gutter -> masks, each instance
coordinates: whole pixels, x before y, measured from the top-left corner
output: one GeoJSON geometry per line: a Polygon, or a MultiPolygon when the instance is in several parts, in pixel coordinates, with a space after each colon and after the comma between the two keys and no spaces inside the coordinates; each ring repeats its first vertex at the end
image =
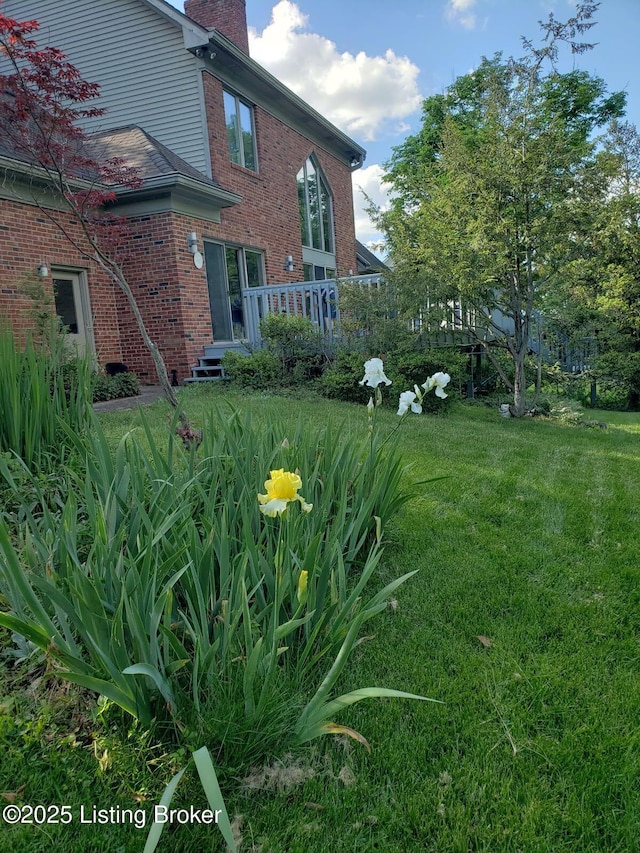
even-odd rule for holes
{"type": "MultiPolygon", "coordinates": [[[[219,208],[231,207],[243,201],[241,195],[175,172],[168,174],[142,179],[142,185],[137,188],[127,187],[123,185],[105,186],[83,178],[65,177],[71,187],[79,189],[89,189],[97,187],[116,194],[117,198],[116,204],[148,199],[176,189],[186,195],[202,198],[204,196],[214,200],[219,208]]],[[[56,189],[47,170],[40,166],[26,161],[0,155],[0,170],[15,176],[22,184],[32,180],[40,188],[56,193],[56,189]]]]}
{"type": "Polygon", "coordinates": [[[142,187],[134,188],[119,186],[115,186],[111,189],[116,193],[118,201],[123,203],[134,200],[143,200],[174,189],[180,190],[187,194],[201,196],[208,196],[216,201],[218,207],[223,208],[234,206],[242,201],[242,196],[236,193],[197,180],[176,172],[151,178],[143,179],[142,187]]]}

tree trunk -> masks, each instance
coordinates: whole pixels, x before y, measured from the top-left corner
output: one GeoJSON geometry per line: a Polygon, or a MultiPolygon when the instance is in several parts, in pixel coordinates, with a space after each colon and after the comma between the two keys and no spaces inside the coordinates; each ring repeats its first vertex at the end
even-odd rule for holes
{"type": "Polygon", "coordinates": [[[513,395],[513,405],[509,408],[513,417],[520,417],[524,415],[526,411],[526,395],[525,358],[526,351],[522,350],[514,353],[514,372],[513,395]]]}
{"type": "Polygon", "coordinates": [[[539,398],[541,393],[542,379],[543,352],[542,347],[542,336],[540,332],[540,326],[538,323],[538,348],[536,372],[535,394],[532,404],[532,409],[538,405],[539,398]]]}
{"type": "Polygon", "coordinates": [[[178,410],[178,419],[183,430],[190,430],[190,424],[186,415],[179,407],[177,398],[169,380],[165,363],[161,353],[157,345],[150,337],[140,310],[126,278],[118,265],[103,258],[100,253],[95,252],[94,259],[109,275],[120,288],[125,295],[134,314],[140,332],[144,342],[152,357],[159,383],[167,400],[173,409],[178,410]]]}

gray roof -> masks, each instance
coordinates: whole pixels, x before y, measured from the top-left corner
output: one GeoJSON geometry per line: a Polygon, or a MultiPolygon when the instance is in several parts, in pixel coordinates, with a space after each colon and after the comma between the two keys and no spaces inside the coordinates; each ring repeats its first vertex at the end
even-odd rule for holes
{"type": "Polygon", "coordinates": [[[362,243],[358,240],[356,240],[356,254],[359,264],[361,264],[363,269],[371,269],[377,271],[382,271],[390,268],[362,243]]]}
{"type": "Polygon", "coordinates": [[[135,169],[139,178],[144,180],[171,175],[180,175],[203,183],[211,187],[220,188],[220,184],[193,167],[141,128],[133,124],[123,127],[92,133],[87,136],[86,147],[92,158],[99,162],[116,157],[121,159],[126,165],[135,169]]]}
{"type": "MultiPolygon", "coordinates": [[[[193,200],[208,198],[218,208],[233,206],[242,200],[240,195],[225,189],[216,181],[203,174],[138,126],[130,125],[89,134],[80,142],[83,156],[98,163],[117,157],[127,166],[135,170],[136,177],[142,180],[141,186],[130,186],[122,185],[114,187],[119,201],[129,203],[176,190],[187,195],[193,200]]],[[[8,138],[0,132],[0,158],[7,158],[9,163],[1,165],[17,174],[30,173],[44,183],[50,182],[50,176],[40,168],[28,149],[22,150],[19,144],[8,138]]],[[[81,163],[73,177],[79,181],[94,182],[97,176],[81,163]]]]}
{"type": "Polygon", "coordinates": [[[232,206],[241,201],[241,196],[234,192],[223,188],[217,181],[206,176],[138,126],[129,125],[90,134],[87,138],[87,146],[92,157],[99,162],[111,158],[121,158],[126,165],[135,169],[138,178],[143,181],[140,187],[119,186],[116,190],[119,203],[134,203],[173,191],[179,192],[193,202],[207,198],[217,209],[232,206]]]}

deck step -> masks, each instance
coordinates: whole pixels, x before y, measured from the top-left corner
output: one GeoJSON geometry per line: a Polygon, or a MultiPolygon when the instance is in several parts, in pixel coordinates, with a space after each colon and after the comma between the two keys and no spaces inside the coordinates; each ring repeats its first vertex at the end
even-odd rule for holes
{"type": "Polygon", "coordinates": [[[210,360],[203,363],[202,359],[199,365],[192,367],[192,376],[196,377],[201,376],[207,376],[212,378],[217,377],[224,377],[224,368],[219,362],[215,363],[210,360]]]}
{"type": "Polygon", "coordinates": [[[220,359],[226,352],[231,350],[243,354],[250,354],[249,350],[245,344],[241,342],[222,342],[217,344],[209,345],[204,345],[204,356],[207,357],[220,359]]]}
{"type": "Polygon", "coordinates": [[[197,365],[192,366],[191,371],[191,377],[184,379],[185,383],[211,381],[218,381],[227,378],[222,363],[222,359],[226,352],[230,350],[248,355],[249,351],[244,344],[237,342],[220,342],[220,343],[204,346],[203,355],[199,356],[197,365]]]}

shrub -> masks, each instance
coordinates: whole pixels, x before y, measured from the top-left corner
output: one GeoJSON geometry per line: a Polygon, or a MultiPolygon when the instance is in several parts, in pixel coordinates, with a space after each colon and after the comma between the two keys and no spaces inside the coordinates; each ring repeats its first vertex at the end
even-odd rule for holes
{"type": "Polygon", "coordinates": [[[280,364],[277,357],[272,353],[266,350],[257,350],[248,356],[229,349],[224,355],[221,361],[226,376],[240,386],[257,390],[266,390],[279,384],[280,378],[280,364]]]}
{"type": "Polygon", "coordinates": [[[348,402],[366,403],[371,393],[359,384],[363,374],[363,357],[361,353],[356,351],[341,349],[337,354],[331,367],[324,372],[320,382],[320,390],[325,396],[348,402]]]}
{"type": "Polygon", "coordinates": [[[140,383],[136,374],[129,372],[125,372],[112,375],[101,373],[96,374],[93,379],[93,385],[92,394],[93,402],[99,402],[128,397],[137,396],[140,392],[140,383]]]}
{"type": "Polygon", "coordinates": [[[626,351],[611,350],[601,353],[592,373],[567,376],[563,390],[564,394],[578,400],[586,409],[592,406],[591,392],[591,382],[596,381],[596,408],[624,411],[635,411],[640,409],[640,352],[630,350],[626,351]]]}
{"type": "Polygon", "coordinates": [[[553,402],[549,398],[545,396],[538,397],[538,400],[535,409],[535,414],[546,416],[550,416],[553,406],[553,402]]]}
{"type": "Polygon", "coordinates": [[[582,423],[583,417],[583,412],[577,402],[573,400],[558,400],[550,409],[549,413],[551,417],[565,424],[576,425],[582,423]]]}
{"type": "Polygon", "coordinates": [[[294,387],[320,376],[326,362],[323,342],[318,332],[308,318],[287,314],[270,314],[261,321],[260,328],[266,348],[257,350],[248,356],[230,350],[223,356],[222,363],[226,375],[238,385],[259,390],[294,387]]]}
{"type": "Polygon", "coordinates": [[[640,406],[640,351],[630,350],[625,351],[617,350],[611,350],[602,354],[598,359],[598,407],[626,410],[638,410],[640,406]]]}
{"type": "Polygon", "coordinates": [[[325,347],[321,334],[308,318],[289,314],[269,314],[260,322],[260,331],[268,350],[278,358],[280,365],[280,382],[283,386],[296,385],[317,377],[321,374],[326,360],[324,353],[325,347]]]}
{"type": "MultiPolygon", "coordinates": [[[[388,355],[385,361],[385,371],[392,384],[383,399],[385,405],[397,408],[399,394],[404,391],[413,389],[414,384],[420,385],[431,375],[440,371],[450,373],[451,383],[447,390],[447,398],[443,400],[432,395],[426,395],[423,404],[423,409],[428,412],[444,413],[456,398],[456,391],[460,384],[466,361],[466,356],[459,354],[454,348],[445,349],[416,349],[397,351],[388,355]]],[[[338,353],[331,368],[324,372],[320,385],[322,392],[326,396],[352,402],[367,402],[371,392],[358,384],[363,376],[363,357],[361,353],[347,350],[343,350],[338,353]]]]}
{"type": "Polygon", "coordinates": [[[353,349],[360,349],[361,345],[373,352],[383,352],[388,353],[411,344],[415,336],[408,330],[407,317],[401,313],[394,285],[388,282],[382,282],[377,286],[370,287],[347,281],[340,282],[340,331],[348,346],[353,349]]]}
{"type": "MultiPolygon", "coordinates": [[[[457,397],[462,380],[467,357],[461,354],[455,348],[438,348],[401,351],[391,354],[386,361],[387,373],[388,377],[393,383],[392,387],[399,393],[405,390],[412,390],[414,385],[421,385],[427,377],[439,372],[446,372],[452,377],[447,392],[447,397],[444,401],[433,394],[426,394],[422,403],[424,412],[445,413],[457,397]]],[[[388,394],[389,403],[395,406],[397,402],[397,395],[388,394]]]]}
{"type": "Polygon", "coordinates": [[[285,358],[291,358],[296,351],[309,345],[317,343],[319,335],[318,331],[307,317],[284,313],[271,313],[261,320],[260,325],[261,336],[271,351],[285,358]]]}
{"type": "Polygon", "coordinates": [[[126,397],[137,396],[140,392],[140,383],[136,374],[129,372],[123,372],[112,377],[114,389],[117,397],[126,397]]]}

